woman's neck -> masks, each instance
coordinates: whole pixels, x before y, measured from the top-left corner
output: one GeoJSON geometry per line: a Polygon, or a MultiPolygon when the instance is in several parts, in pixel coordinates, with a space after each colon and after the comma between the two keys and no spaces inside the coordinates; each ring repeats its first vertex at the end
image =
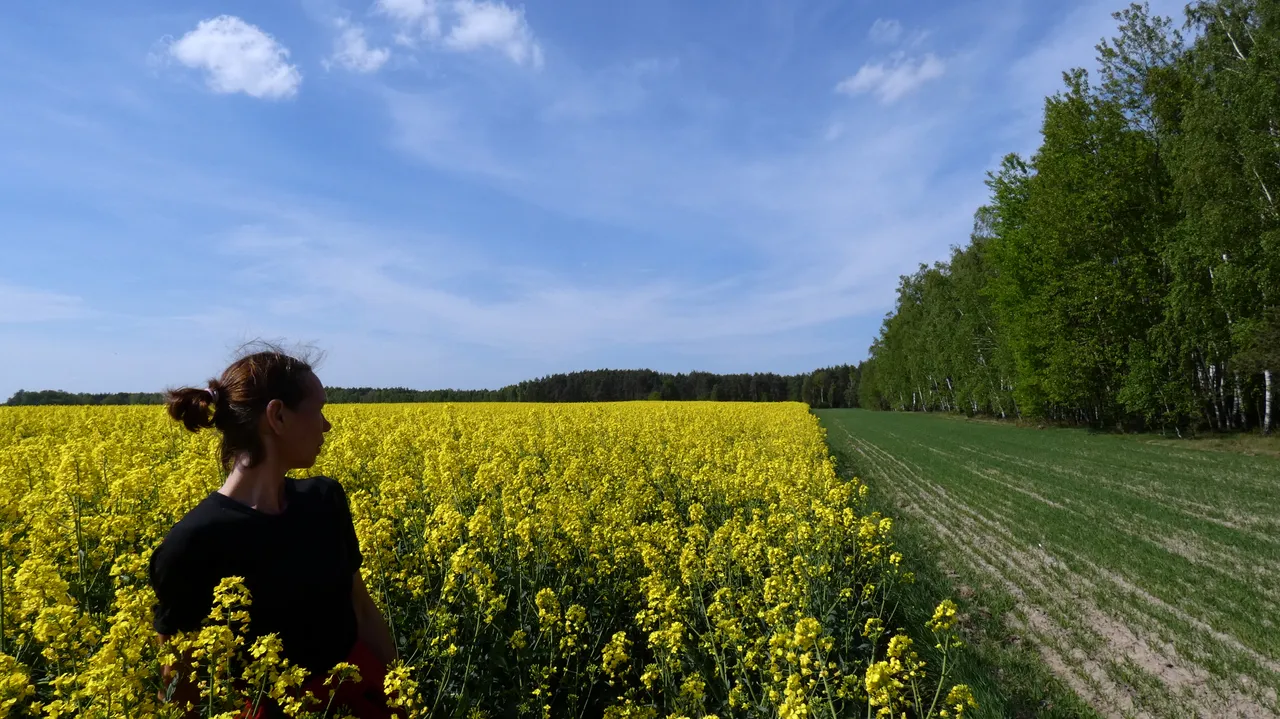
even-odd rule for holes
{"type": "Polygon", "coordinates": [[[242,456],[217,492],[265,514],[280,514],[286,509],[285,486],[287,470],[280,466],[269,457],[253,467],[245,466],[246,459],[242,456]]]}

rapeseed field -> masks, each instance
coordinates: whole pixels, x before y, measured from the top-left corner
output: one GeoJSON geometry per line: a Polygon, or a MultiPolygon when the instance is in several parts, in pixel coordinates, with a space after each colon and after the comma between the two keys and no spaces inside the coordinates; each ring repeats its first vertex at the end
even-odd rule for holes
{"type": "MultiPolygon", "coordinates": [[[[312,472],[340,480],[349,496],[371,594],[386,613],[401,656],[385,680],[389,697],[412,717],[728,717],[963,716],[975,707],[967,686],[948,684],[942,666],[926,666],[895,620],[897,588],[911,580],[892,544],[893,520],[864,510],[865,486],[836,476],[820,425],[803,404],[636,403],[605,404],[338,405],[325,410],[334,427],[312,472]]],[[[246,647],[244,626],[252,599],[233,578],[222,583],[206,627],[161,647],[152,628],[147,560],[170,526],[222,482],[214,433],[187,434],[157,407],[0,408],[0,717],[178,717],[184,709],[159,700],[160,668],[183,649],[194,658],[190,679],[202,688],[201,716],[234,716],[240,706],[272,697],[298,716],[324,716],[327,710],[294,691],[305,677],[281,659],[279,642],[269,635],[246,647]]],[[[955,604],[942,602],[925,632],[946,652],[957,645],[955,604]]],[[[330,679],[342,682],[352,669],[339,664],[330,679]]]]}

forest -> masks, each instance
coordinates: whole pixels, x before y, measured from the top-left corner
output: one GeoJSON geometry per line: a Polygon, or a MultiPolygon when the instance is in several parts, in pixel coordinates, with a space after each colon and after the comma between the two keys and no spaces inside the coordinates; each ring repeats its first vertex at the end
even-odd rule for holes
{"type": "Polygon", "coordinates": [[[1099,44],[1097,77],[1079,68],[1063,72],[1064,87],[1044,102],[1041,146],[1030,158],[1011,154],[988,176],[989,202],[976,210],[971,236],[946,259],[901,278],[896,301],[861,368],[860,403],[874,409],[957,412],[1141,430],[1271,430],[1274,370],[1280,369],[1280,4],[1275,0],[1203,0],[1189,4],[1181,25],[1136,3],[1116,14],[1118,33],[1099,44]]]}
{"type": "MultiPolygon", "coordinates": [[[[404,388],[354,388],[326,387],[327,401],[333,403],[446,402],[587,402],[645,400],[753,401],[758,402],[799,401],[817,408],[857,407],[859,371],[855,365],[840,365],[816,370],[807,374],[787,375],[764,373],[723,375],[704,372],[672,374],[646,370],[618,370],[608,369],[549,375],[494,390],[416,390],[404,388]]],[[[5,404],[9,406],[155,404],[163,402],[163,393],[73,393],[56,390],[25,391],[19,389],[5,404]]]]}

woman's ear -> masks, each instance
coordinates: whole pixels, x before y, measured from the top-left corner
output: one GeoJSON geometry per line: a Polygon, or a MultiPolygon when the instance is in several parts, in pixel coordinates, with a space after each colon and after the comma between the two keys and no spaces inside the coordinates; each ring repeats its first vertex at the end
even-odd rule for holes
{"type": "Polygon", "coordinates": [[[284,405],[282,401],[278,399],[271,399],[265,409],[264,415],[269,426],[273,432],[278,434],[283,431],[284,417],[284,405]]]}

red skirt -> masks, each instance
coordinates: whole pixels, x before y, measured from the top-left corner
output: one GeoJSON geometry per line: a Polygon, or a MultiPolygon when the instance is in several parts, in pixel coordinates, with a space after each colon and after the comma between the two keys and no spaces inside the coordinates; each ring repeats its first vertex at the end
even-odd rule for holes
{"type": "MultiPolygon", "coordinates": [[[[302,693],[309,690],[320,702],[313,707],[322,711],[329,703],[331,692],[333,696],[332,709],[336,713],[350,714],[361,719],[402,719],[404,714],[387,706],[383,688],[386,666],[373,653],[367,644],[357,639],[345,661],[358,667],[361,682],[343,681],[334,692],[333,686],[324,686],[325,676],[312,677],[302,686],[302,693]]],[[[237,715],[238,719],[270,719],[277,716],[285,716],[278,707],[259,706],[255,711],[247,702],[245,709],[237,715]]]]}

